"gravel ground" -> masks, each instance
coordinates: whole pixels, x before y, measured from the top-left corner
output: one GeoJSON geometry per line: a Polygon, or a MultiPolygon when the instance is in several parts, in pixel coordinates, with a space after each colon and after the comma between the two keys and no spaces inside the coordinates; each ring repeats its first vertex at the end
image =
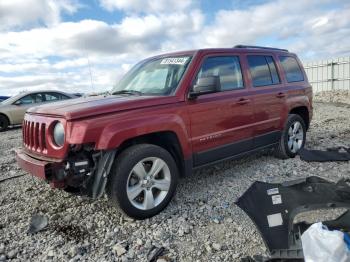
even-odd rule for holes
{"type": "Polygon", "coordinates": [[[314,94],[314,101],[321,102],[326,102],[341,103],[345,103],[350,104],[350,89],[346,90],[343,90],[327,91],[318,92],[314,94]]]}
{"type": "MultiPolygon", "coordinates": [[[[96,201],[71,195],[62,191],[50,189],[49,185],[28,175],[0,183],[0,261],[8,259],[12,261],[84,261],[147,261],[147,255],[153,246],[165,248],[166,252],[163,261],[236,261],[245,256],[266,252],[265,247],[253,224],[243,211],[234,205],[234,200],[238,197],[256,180],[278,182],[315,175],[335,181],[342,177],[350,175],[350,162],[310,163],[303,162],[298,158],[279,161],[269,154],[260,153],[237,161],[227,161],[214,166],[196,171],[194,175],[181,180],[175,197],[165,211],[155,217],[142,221],[135,221],[124,216],[109,205],[106,198],[96,201]],[[49,219],[49,225],[45,230],[34,235],[26,234],[31,216],[36,213],[45,214],[49,219]]],[[[314,118],[308,136],[306,146],[312,148],[326,148],[332,146],[350,145],[350,105],[340,104],[314,103],[314,118]]],[[[0,179],[24,173],[16,165],[13,150],[21,145],[21,129],[17,128],[0,134],[0,179]]],[[[312,221],[316,219],[310,215],[312,221]]]]}

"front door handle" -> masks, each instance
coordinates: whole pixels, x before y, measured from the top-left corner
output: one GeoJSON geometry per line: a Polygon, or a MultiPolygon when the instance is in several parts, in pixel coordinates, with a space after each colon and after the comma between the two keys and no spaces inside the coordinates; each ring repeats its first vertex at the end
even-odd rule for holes
{"type": "Polygon", "coordinates": [[[250,103],[251,100],[246,98],[240,98],[237,102],[237,104],[242,105],[249,103],[250,103]]]}
{"type": "Polygon", "coordinates": [[[282,92],[280,92],[275,96],[278,98],[282,98],[286,97],[286,93],[282,92]]]}

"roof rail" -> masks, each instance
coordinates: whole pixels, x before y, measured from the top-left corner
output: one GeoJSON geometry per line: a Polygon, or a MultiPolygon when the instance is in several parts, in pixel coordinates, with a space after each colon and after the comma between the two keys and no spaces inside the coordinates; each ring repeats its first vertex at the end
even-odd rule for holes
{"type": "Polygon", "coordinates": [[[290,52],[286,49],[284,49],[269,47],[258,46],[244,45],[236,45],[232,48],[244,48],[259,49],[275,50],[279,51],[290,52]]]}

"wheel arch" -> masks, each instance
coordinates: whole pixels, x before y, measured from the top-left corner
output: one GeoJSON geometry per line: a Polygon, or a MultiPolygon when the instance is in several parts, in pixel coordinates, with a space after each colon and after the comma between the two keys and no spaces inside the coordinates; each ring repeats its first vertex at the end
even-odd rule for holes
{"type": "Polygon", "coordinates": [[[10,126],[11,122],[10,119],[8,115],[2,112],[0,112],[0,116],[4,116],[7,120],[10,126]]]}
{"type": "Polygon", "coordinates": [[[307,131],[309,128],[310,123],[309,112],[308,108],[305,106],[297,106],[299,107],[295,107],[290,110],[289,114],[296,114],[300,116],[303,119],[306,126],[307,131]]]}
{"type": "Polygon", "coordinates": [[[127,148],[133,145],[142,144],[151,144],[159,146],[163,148],[169,152],[174,159],[178,167],[180,176],[185,176],[189,171],[188,164],[186,163],[180,141],[177,135],[174,131],[161,131],[145,134],[135,137],[130,138],[122,142],[118,148],[117,152],[117,156],[123,151],[127,148]]]}

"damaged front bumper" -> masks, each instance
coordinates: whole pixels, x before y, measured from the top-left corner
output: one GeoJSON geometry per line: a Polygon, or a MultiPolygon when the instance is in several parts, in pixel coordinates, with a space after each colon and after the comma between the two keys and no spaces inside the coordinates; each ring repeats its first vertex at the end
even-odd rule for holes
{"type": "Polygon", "coordinates": [[[55,179],[56,175],[59,171],[64,168],[62,162],[45,161],[34,158],[26,153],[23,149],[18,149],[15,151],[16,155],[16,160],[18,165],[24,170],[32,175],[49,182],[52,188],[64,188],[64,181],[60,181],[55,179]]]}
{"type": "MultiPolygon", "coordinates": [[[[350,208],[350,179],[343,179],[336,183],[333,183],[318,177],[308,177],[310,178],[296,180],[279,184],[273,184],[262,182],[254,182],[248,190],[237,200],[236,204],[252,219],[259,231],[270,253],[270,257],[257,259],[260,261],[267,261],[271,259],[302,259],[303,255],[300,235],[311,225],[304,222],[294,224],[293,221],[297,214],[313,210],[335,208],[350,208]]],[[[350,231],[350,211],[348,210],[335,220],[322,222],[331,229],[350,231]]]]}
{"type": "Polygon", "coordinates": [[[16,151],[16,161],[21,168],[32,175],[49,182],[52,188],[74,188],[82,194],[95,198],[101,197],[103,195],[107,181],[108,175],[115,157],[116,150],[102,151],[91,154],[84,153],[78,154],[74,154],[66,160],[58,161],[43,160],[34,157],[21,148],[16,151]]]}

